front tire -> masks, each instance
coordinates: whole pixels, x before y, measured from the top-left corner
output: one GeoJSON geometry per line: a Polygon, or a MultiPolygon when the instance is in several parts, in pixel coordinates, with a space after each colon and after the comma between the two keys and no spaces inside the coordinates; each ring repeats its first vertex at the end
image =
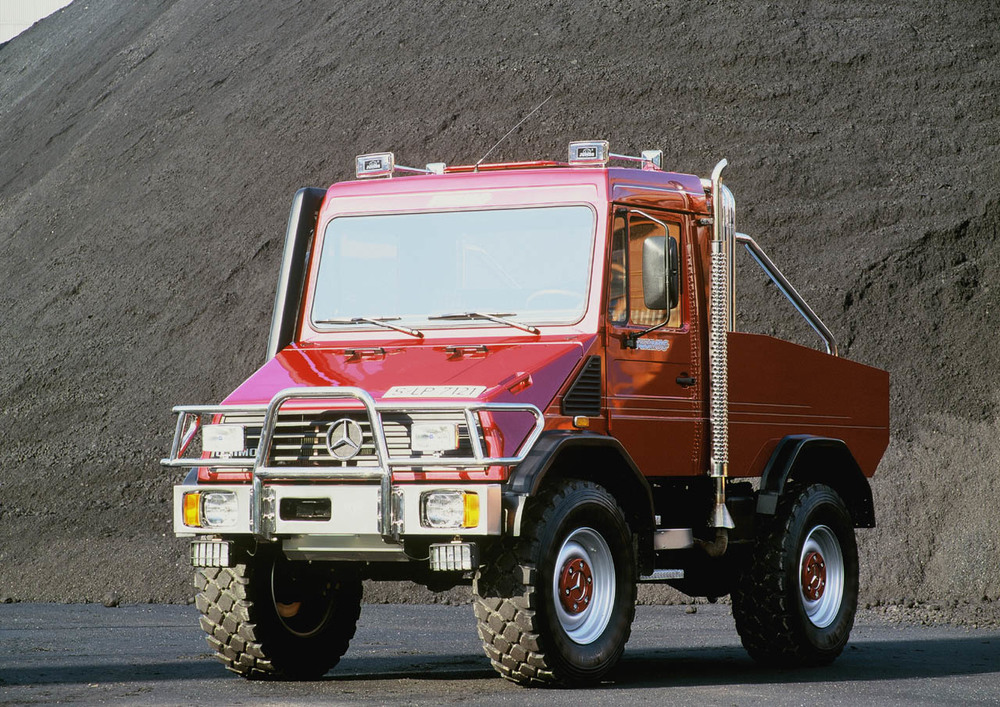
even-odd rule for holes
{"type": "Polygon", "coordinates": [[[780,502],[775,515],[758,534],[748,569],[739,580],[732,596],[736,626],[746,651],[758,662],[781,667],[829,664],[840,654],[848,641],[856,613],[859,582],[858,558],[853,521],[841,497],[827,485],[816,484],[800,489],[791,489],[780,502]]]}
{"type": "Polygon", "coordinates": [[[200,621],[209,645],[228,669],[248,679],[315,680],[334,667],[346,651],[355,631],[361,605],[362,585],[358,574],[351,569],[327,564],[288,561],[280,552],[262,550],[245,562],[229,568],[203,568],[196,571],[195,584],[199,591],[195,602],[202,615],[200,621]]]}
{"type": "Polygon", "coordinates": [[[498,555],[478,572],[474,584],[476,617],[483,646],[495,669],[504,677],[520,684],[575,685],[599,681],[618,663],[630,634],[636,598],[635,563],[631,532],[618,503],[604,488],[586,481],[569,481],[539,498],[526,511],[521,538],[507,540],[498,555]]]}

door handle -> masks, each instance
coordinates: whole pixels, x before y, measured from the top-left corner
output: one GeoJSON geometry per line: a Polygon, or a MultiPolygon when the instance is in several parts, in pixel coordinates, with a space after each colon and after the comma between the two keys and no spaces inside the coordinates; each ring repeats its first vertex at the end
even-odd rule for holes
{"type": "Polygon", "coordinates": [[[690,376],[686,373],[683,373],[676,378],[676,383],[682,387],[689,387],[694,386],[696,382],[695,378],[690,376]]]}

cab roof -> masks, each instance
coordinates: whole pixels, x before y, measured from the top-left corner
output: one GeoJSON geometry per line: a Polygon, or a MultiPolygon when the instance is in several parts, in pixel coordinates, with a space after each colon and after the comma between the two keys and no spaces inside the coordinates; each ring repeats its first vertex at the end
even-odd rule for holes
{"type": "Polygon", "coordinates": [[[379,178],[358,179],[335,183],[328,190],[326,198],[391,196],[522,188],[541,191],[550,188],[592,185],[600,200],[621,204],[707,214],[710,202],[703,180],[694,175],[651,169],[603,166],[579,166],[549,161],[525,162],[448,166],[434,172],[409,173],[404,176],[391,173],[379,178]]]}

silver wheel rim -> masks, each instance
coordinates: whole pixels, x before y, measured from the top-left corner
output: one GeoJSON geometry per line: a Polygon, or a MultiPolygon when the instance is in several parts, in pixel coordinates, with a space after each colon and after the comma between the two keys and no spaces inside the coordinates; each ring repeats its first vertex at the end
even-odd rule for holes
{"type": "Polygon", "coordinates": [[[839,541],[833,531],[825,525],[818,525],[810,531],[803,544],[799,562],[799,594],[805,614],[811,623],[818,628],[826,628],[834,622],[839,612],[843,600],[845,573],[843,555],[839,541]]]}
{"type": "Polygon", "coordinates": [[[614,559],[607,543],[599,533],[590,528],[580,528],[573,531],[564,541],[557,555],[552,583],[553,606],[560,625],[570,639],[579,645],[587,645],[598,639],[606,628],[612,615],[616,591],[616,583],[614,559]],[[564,606],[567,589],[587,599],[586,603],[564,606]],[[587,567],[580,582],[586,582],[587,570],[592,581],[585,591],[573,582],[581,575],[576,571],[582,566],[587,567]]]}

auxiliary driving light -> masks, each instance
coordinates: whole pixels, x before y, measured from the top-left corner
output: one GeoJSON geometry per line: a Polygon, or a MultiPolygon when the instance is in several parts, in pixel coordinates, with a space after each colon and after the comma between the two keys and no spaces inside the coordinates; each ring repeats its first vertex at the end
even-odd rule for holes
{"type": "Polygon", "coordinates": [[[445,544],[431,544],[429,548],[429,563],[431,571],[468,571],[476,569],[479,565],[478,550],[474,543],[453,542],[445,544]]]}
{"type": "Polygon", "coordinates": [[[238,519],[238,504],[236,494],[229,491],[214,491],[208,492],[196,491],[183,494],[183,518],[185,526],[194,527],[217,528],[236,526],[238,519]]]}
{"type": "Polygon", "coordinates": [[[459,445],[457,425],[452,423],[426,422],[414,422],[411,427],[411,447],[413,451],[428,452],[438,452],[458,449],[459,445]]]}
{"type": "Polygon", "coordinates": [[[212,539],[203,540],[199,539],[192,542],[191,549],[191,562],[194,567],[230,567],[232,555],[232,542],[212,539]]]}
{"type": "Polygon", "coordinates": [[[609,145],[608,141],[604,140],[597,141],[583,141],[571,142],[569,146],[569,163],[573,165],[582,166],[596,166],[601,167],[606,166],[610,158],[609,145]]]}
{"type": "Polygon", "coordinates": [[[228,424],[207,424],[202,426],[202,443],[203,451],[207,452],[235,454],[243,451],[245,447],[244,427],[240,425],[228,424]]]}
{"type": "Polygon", "coordinates": [[[380,177],[392,177],[395,165],[394,153],[390,152],[384,153],[374,153],[356,156],[356,177],[360,179],[380,177]]]}
{"type": "Polygon", "coordinates": [[[446,529],[461,528],[473,528],[479,526],[480,512],[479,494],[458,490],[434,490],[422,492],[420,500],[421,525],[425,527],[446,529]]]}

